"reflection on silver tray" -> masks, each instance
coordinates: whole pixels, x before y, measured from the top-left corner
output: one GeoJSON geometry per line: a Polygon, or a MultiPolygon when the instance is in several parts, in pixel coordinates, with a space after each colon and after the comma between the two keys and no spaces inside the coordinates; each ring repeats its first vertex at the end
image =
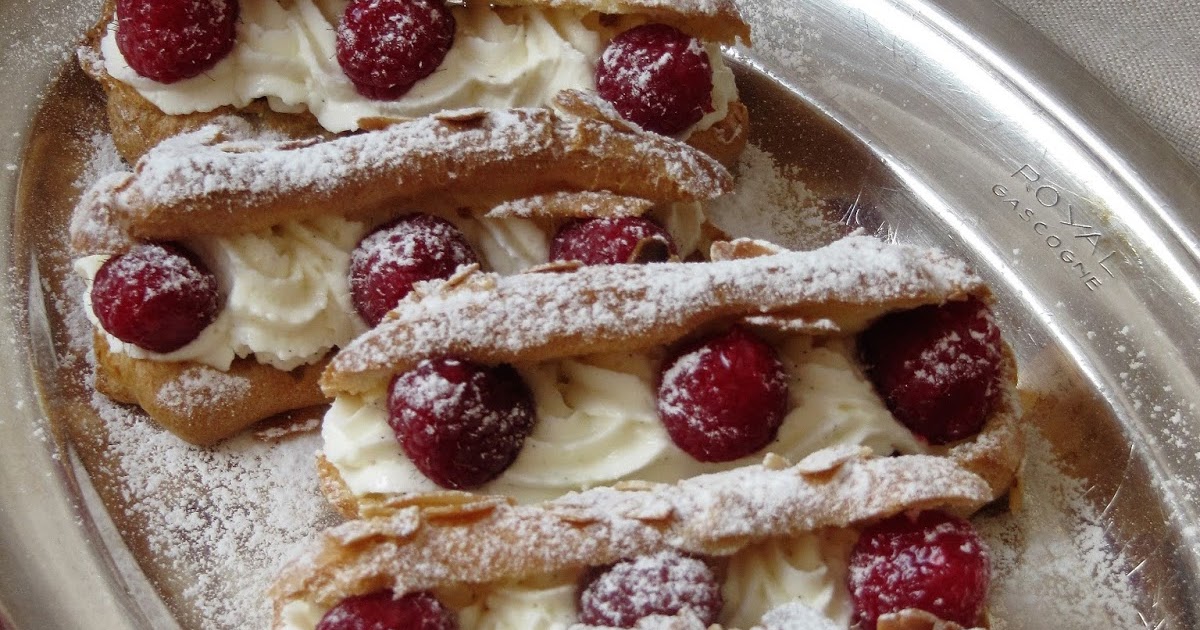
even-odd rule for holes
{"type": "MultiPolygon", "coordinates": [[[[1197,175],[1077,68],[1004,10],[992,3],[921,0],[795,1],[744,6],[755,31],[755,49],[733,51],[745,99],[754,108],[757,144],[800,172],[822,194],[870,197],[892,236],[903,241],[938,245],[972,261],[996,289],[1000,315],[1019,356],[1030,419],[1037,429],[1026,474],[1024,508],[1011,515],[984,515],[983,527],[1003,543],[998,563],[1011,583],[997,588],[995,613],[1012,627],[1195,627],[1200,624],[1200,603],[1194,597],[1200,572],[1200,489],[1200,382],[1200,256],[1197,175]],[[819,123],[807,124],[810,104],[864,146],[822,154],[832,143],[819,123]],[[1077,574],[1098,567],[1110,575],[1077,574]]],[[[75,395],[70,385],[36,378],[54,371],[63,354],[47,324],[60,306],[40,276],[54,263],[55,251],[37,250],[37,196],[21,166],[25,150],[64,152],[86,146],[86,124],[71,139],[56,142],[29,128],[47,85],[65,63],[59,43],[74,40],[97,8],[61,1],[0,7],[0,23],[27,26],[18,42],[0,53],[0,70],[10,84],[0,99],[0,115],[10,132],[0,137],[0,198],[5,238],[0,248],[8,265],[0,322],[0,366],[11,405],[0,420],[0,532],[0,617],[13,628],[92,627],[111,628],[164,627],[165,611],[144,578],[129,563],[82,471],[43,416],[75,395]]]]}

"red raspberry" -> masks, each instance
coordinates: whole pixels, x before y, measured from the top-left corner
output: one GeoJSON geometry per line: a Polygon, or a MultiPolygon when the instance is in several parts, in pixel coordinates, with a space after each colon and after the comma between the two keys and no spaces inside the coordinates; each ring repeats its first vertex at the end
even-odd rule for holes
{"type": "Polygon", "coordinates": [[[389,423],[406,455],[431,480],[443,488],[458,489],[476,488],[497,477],[513,463],[534,425],[534,406],[531,393],[515,370],[507,365],[489,367],[455,359],[443,358],[422,361],[417,367],[392,379],[389,398],[389,423]]]}
{"type": "Polygon", "coordinates": [[[197,75],[213,67],[232,50],[236,36],[236,24],[239,14],[238,0],[117,0],[116,7],[117,22],[116,41],[119,49],[131,67],[140,75],[162,83],[171,83],[197,75]]]}
{"type": "Polygon", "coordinates": [[[707,52],[699,41],[666,24],[646,24],[621,33],[610,42],[603,53],[596,69],[597,90],[600,96],[612,104],[622,116],[648,130],[669,135],[680,133],[712,111],[712,69],[707,52]]]}
{"type": "Polygon", "coordinates": [[[364,595],[348,597],[324,615],[315,630],[455,630],[459,627],[453,612],[444,607],[433,595],[427,592],[411,593],[396,599],[390,589],[364,595]]]}
{"type": "Polygon", "coordinates": [[[723,606],[720,586],[712,569],[702,560],[681,555],[672,551],[664,551],[652,556],[646,556],[620,562],[591,576],[579,594],[580,622],[590,625],[624,628],[633,628],[641,618],[653,615],[674,615],[689,607],[706,625],[715,623],[723,606]]]}
{"type": "Polygon", "coordinates": [[[337,32],[337,58],[344,72],[363,96],[380,100],[396,99],[406,93],[419,80],[433,73],[441,64],[453,42],[455,33],[455,19],[442,0],[352,0],[347,6],[337,32]]]}
{"type": "Polygon", "coordinates": [[[94,277],[91,295],[92,308],[102,327],[116,338],[153,352],[166,353],[179,349],[195,339],[218,315],[220,308],[217,280],[200,259],[191,252],[175,244],[142,244],[121,255],[110,258],[103,264],[94,277]]]}
{"type": "Polygon", "coordinates": [[[976,298],[937,306],[928,306],[885,316],[863,333],[859,340],[860,352],[871,379],[896,418],[919,436],[933,444],[943,444],[974,435],[980,431],[999,389],[997,385],[1001,356],[1000,333],[989,308],[976,298]]]}
{"type": "Polygon", "coordinates": [[[982,611],[990,580],[990,562],[987,547],[972,526],[965,520],[938,512],[927,511],[914,518],[901,514],[870,527],[862,533],[852,552],[848,583],[854,605],[856,620],[864,630],[874,630],[878,616],[911,608],[923,610],[966,627],[974,627],[982,611]]]}
{"type": "Polygon", "coordinates": [[[662,262],[677,254],[677,249],[670,235],[664,228],[650,220],[639,217],[589,219],[571,222],[558,231],[551,242],[549,257],[551,261],[577,260],[586,265],[617,264],[635,262],[662,262]]]}
{"type": "Polygon", "coordinates": [[[463,234],[454,225],[443,219],[425,214],[414,214],[403,217],[376,229],[361,240],[351,256],[350,275],[351,296],[357,312],[369,325],[374,326],[411,291],[415,282],[450,277],[459,266],[478,262],[477,257],[463,234]]]}
{"type": "Polygon", "coordinates": [[[668,433],[676,445],[699,461],[722,462],[741,458],[762,448],[774,439],[788,407],[788,383],[785,368],[773,348],[743,328],[733,327],[726,332],[689,344],[673,358],[664,362],[658,388],[658,411],[668,433]]]}

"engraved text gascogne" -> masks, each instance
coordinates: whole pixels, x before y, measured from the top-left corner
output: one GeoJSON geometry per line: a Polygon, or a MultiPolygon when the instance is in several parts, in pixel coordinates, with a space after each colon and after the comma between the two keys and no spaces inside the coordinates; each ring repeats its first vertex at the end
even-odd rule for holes
{"type": "Polygon", "coordinates": [[[1091,291],[1099,290],[1107,279],[1116,279],[1119,266],[1125,261],[1123,256],[1109,245],[1109,241],[1100,229],[1096,228],[1079,207],[1067,199],[1061,189],[1046,181],[1038,170],[1027,164],[1013,172],[1008,182],[995,184],[992,188],[992,194],[1012,210],[1017,217],[1030,225],[1040,243],[1053,252],[1060,263],[1091,291]]]}

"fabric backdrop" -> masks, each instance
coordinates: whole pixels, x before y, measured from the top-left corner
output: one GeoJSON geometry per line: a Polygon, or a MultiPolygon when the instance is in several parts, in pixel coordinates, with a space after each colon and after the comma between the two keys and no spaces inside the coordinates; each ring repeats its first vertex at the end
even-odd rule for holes
{"type": "Polygon", "coordinates": [[[1077,60],[1170,141],[1192,164],[1200,168],[1200,0],[1000,0],[1077,60]]]}

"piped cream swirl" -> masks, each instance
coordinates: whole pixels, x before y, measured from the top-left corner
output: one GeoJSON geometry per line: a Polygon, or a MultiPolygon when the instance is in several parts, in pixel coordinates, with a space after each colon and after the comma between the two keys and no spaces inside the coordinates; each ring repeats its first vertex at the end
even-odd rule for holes
{"type": "Polygon", "coordinates": [[[725,604],[721,618],[723,625],[741,628],[749,628],[759,623],[768,612],[789,603],[800,602],[821,613],[841,627],[849,627],[852,606],[846,585],[849,555],[858,535],[855,530],[836,530],[803,534],[792,537],[774,539],[752,545],[733,554],[728,565],[722,593],[725,604]]]}

